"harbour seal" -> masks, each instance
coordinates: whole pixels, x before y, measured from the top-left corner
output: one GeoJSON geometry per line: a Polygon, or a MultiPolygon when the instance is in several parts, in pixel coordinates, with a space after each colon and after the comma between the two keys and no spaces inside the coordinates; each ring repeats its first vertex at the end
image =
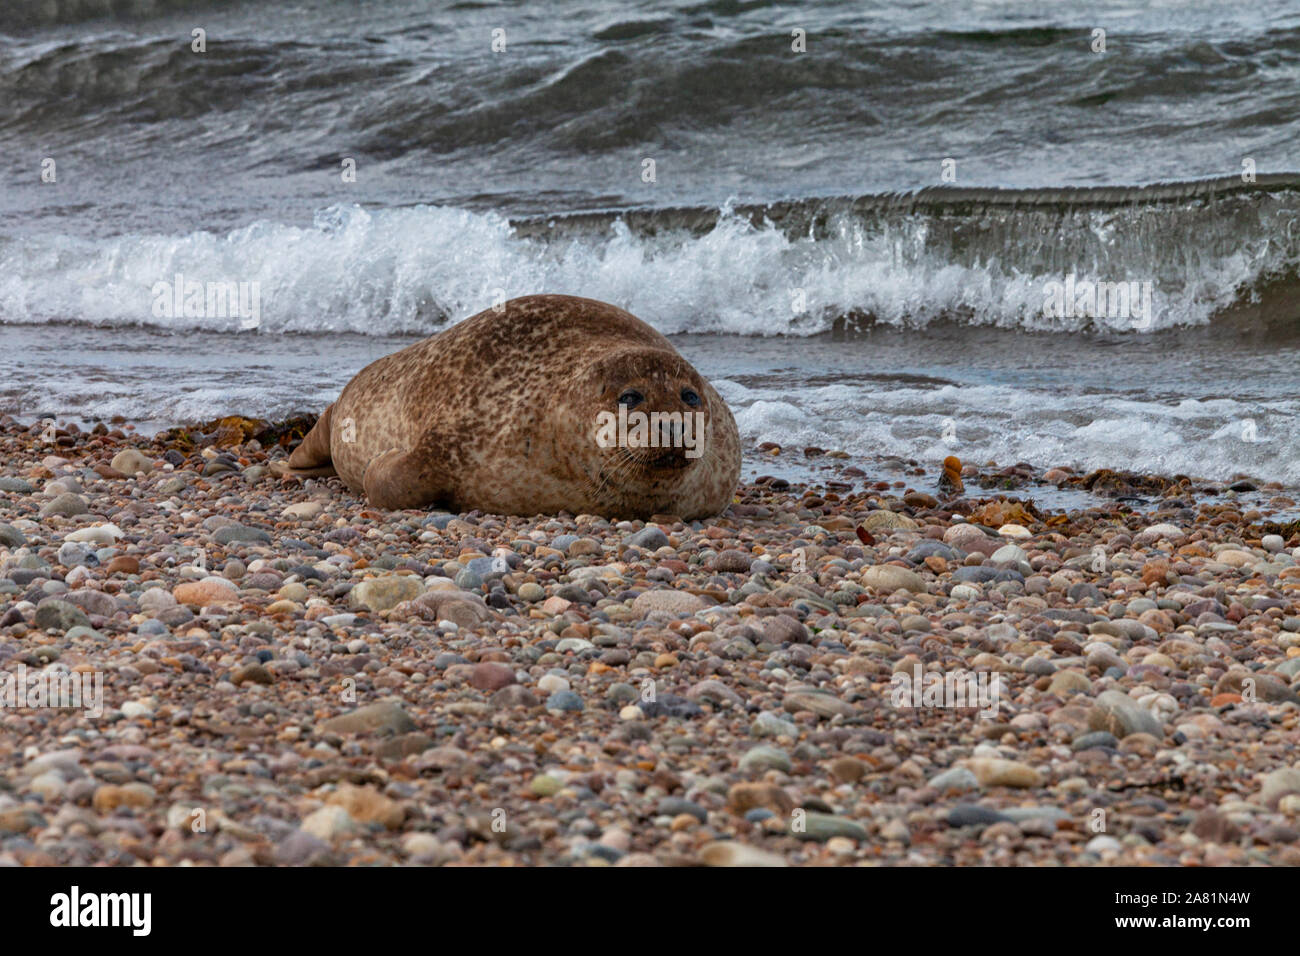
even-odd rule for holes
{"type": "Polygon", "coordinates": [[[349,488],[385,510],[433,506],[518,515],[566,512],[643,519],[661,513],[693,519],[717,515],[732,501],[740,471],[739,437],[732,413],[718,394],[660,333],[624,310],[596,300],[563,295],[535,295],[510,300],[365,367],[345,387],[289,458],[288,469],[299,474],[338,474],[349,488]]]}

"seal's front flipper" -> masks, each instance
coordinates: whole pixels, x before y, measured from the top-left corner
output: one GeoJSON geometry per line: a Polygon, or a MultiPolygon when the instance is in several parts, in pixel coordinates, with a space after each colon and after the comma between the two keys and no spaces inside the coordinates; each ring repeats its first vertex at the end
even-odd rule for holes
{"type": "Polygon", "coordinates": [[[330,404],[322,413],[313,427],[288,459],[288,468],[295,472],[308,475],[327,474],[334,474],[330,441],[330,435],[333,404],[330,404]]]}
{"type": "Polygon", "coordinates": [[[278,461],[270,464],[269,468],[270,472],[278,477],[292,479],[323,478],[335,477],[338,473],[331,464],[309,469],[295,469],[290,467],[283,461],[278,461]]]}
{"type": "Polygon", "coordinates": [[[282,462],[271,462],[269,468],[271,474],[284,479],[309,479],[309,477],[334,477],[339,474],[334,469],[333,464],[324,464],[319,468],[291,468],[282,462]]]}
{"type": "Polygon", "coordinates": [[[411,509],[435,503],[447,497],[449,489],[444,475],[427,452],[391,449],[372,460],[366,469],[362,482],[365,496],[372,505],[389,510],[411,509]]]}

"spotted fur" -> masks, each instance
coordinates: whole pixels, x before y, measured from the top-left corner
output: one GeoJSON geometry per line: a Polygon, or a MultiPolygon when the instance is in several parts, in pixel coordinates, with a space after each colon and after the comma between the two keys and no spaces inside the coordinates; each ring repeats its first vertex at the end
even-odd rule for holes
{"type": "Polygon", "coordinates": [[[331,466],[348,486],[382,508],[444,507],[506,514],[589,513],[619,518],[645,518],[661,512],[689,519],[718,515],[731,502],[740,476],[739,440],[734,418],[719,395],[662,335],[624,310],[590,299],[555,294],[517,298],[369,365],[355,376],[288,460],[291,469],[317,474],[331,466]],[[631,387],[646,397],[641,410],[706,414],[703,455],[692,459],[679,450],[601,448],[596,439],[598,411],[617,412],[619,396],[631,387]],[[681,394],[689,386],[703,399],[699,407],[688,407],[681,394]]]}

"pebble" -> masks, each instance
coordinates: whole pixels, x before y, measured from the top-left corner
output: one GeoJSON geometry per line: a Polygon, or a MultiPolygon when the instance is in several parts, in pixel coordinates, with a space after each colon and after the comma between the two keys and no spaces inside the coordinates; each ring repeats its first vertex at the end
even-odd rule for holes
{"type": "Polygon", "coordinates": [[[37,606],[34,617],[34,624],[39,629],[49,629],[65,631],[78,626],[89,626],[90,622],[86,614],[78,607],[66,601],[53,598],[46,598],[37,606]]]}
{"type": "Polygon", "coordinates": [[[1264,778],[1259,797],[1261,803],[1270,808],[1276,808],[1283,796],[1293,794],[1300,794],[1300,768],[1290,767],[1284,767],[1271,772],[1264,778]]]}
{"type": "Polygon", "coordinates": [[[751,735],[758,737],[774,737],[783,736],[794,738],[798,736],[798,728],[794,723],[770,712],[761,712],[753,721],[750,731],[751,735]]]}
{"type": "Polygon", "coordinates": [[[384,731],[392,733],[405,733],[416,729],[416,724],[398,703],[386,702],[379,702],[359,708],[351,712],[328,719],[321,724],[322,730],[342,734],[348,733],[363,734],[384,731]]]}
{"type": "Polygon", "coordinates": [[[343,807],[330,805],[322,807],[307,815],[302,821],[300,827],[302,831],[326,843],[332,842],[335,838],[352,833],[358,829],[356,822],[343,807]]]}
{"type": "Polygon", "coordinates": [[[99,786],[94,792],[92,802],[94,809],[101,814],[108,814],[121,807],[146,808],[152,805],[157,797],[153,788],[143,783],[134,782],[123,785],[107,784],[99,786]]]}
{"type": "Polygon", "coordinates": [[[980,784],[979,779],[971,769],[963,766],[949,769],[934,775],[927,784],[942,793],[951,791],[962,792],[979,789],[980,784]]]}
{"type": "Polygon", "coordinates": [[[763,745],[758,745],[748,750],[741,758],[739,764],[739,769],[748,772],[775,769],[788,773],[792,768],[792,763],[788,755],[780,749],[763,745]]]}
{"type": "Polygon", "coordinates": [[[580,696],[570,690],[563,690],[552,693],[547,699],[545,705],[548,710],[566,712],[581,712],[584,708],[584,704],[580,696]]]}
{"type": "Polygon", "coordinates": [[[868,832],[859,822],[836,815],[814,812],[804,812],[801,818],[797,817],[792,821],[790,831],[797,839],[824,842],[836,837],[841,837],[859,842],[868,840],[868,832]]]}
{"type": "Polygon", "coordinates": [[[1022,762],[999,758],[974,758],[965,761],[962,765],[971,771],[981,786],[986,787],[1000,786],[1018,788],[1031,788],[1043,786],[1043,777],[1038,771],[1022,762]]]}
{"type": "Polygon", "coordinates": [[[89,513],[89,506],[83,497],[74,493],[62,493],[42,506],[39,513],[41,517],[57,516],[70,517],[89,513]]]}
{"type": "Polygon", "coordinates": [[[787,867],[785,859],[778,855],[749,845],[727,840],[708,843],[699,850],[699,860],[707,866],[722,867],[787,867]]]}
{"type": "Polygon", "coordinates": [[[861,574],[862,584],[883,593],[890,594],[900,590],[907,590],[917,594],[926,592],[925,580],[919,573],[893,565],[881,565],[865,568],[861,574]]]}
{"type": "Polygon", "coordinates": [[[669,539],[662,529],[655,525],[647,525],[646,527],[628,537],[625,541],[626,545],[640,548],[644,550],[653,551],[670,545],[669,539]]]}
{"type": "Polygon", "coordinates": [[[801,711],[808,711],[826,719],[850,716],[856,714],[856,709],[850,704],[824,693],[808,691],[786,693],[783,702],[783,708],[790,713],[797,713],[801,711]]]}
{"type": "Polygon", "coordinates": [[[1103,748],[1114,749],[1118,747],[1119,741],[1115,735],[1106,731],[1099,731],[1083,734],[1075,738],[1071,746],[1076,753],[1094,748],[1103,748]]]}
{"type": "Polygon", "coordinates": [[[410,601],[422,595],[424,588],[422,581],[418,577],[405,575],[401,576],[393,575],[369,579],[355,586],[350,593],[350,599],[354,607],[360,607],[375,612],[386,611],[405,601],[410,601]]]}
{"type": "Polygon", "coordinates": [[[538,690],[544,693],[549,694],[566,691],[570,689],[570,685],[567,679],[555,674],[547,674],[538,680],[537,685],[538,690]]]}
{"type": "Polygon", "coordinates": [[[199,581],[179,584],[172,589],[172,596],[178,604],[202,607],[236,605],[239,599],[236,588],[223,577],[209,576],[199,581]]]}
{"type": "Polygon", "coordinates": [[[632,611],[643,616],[653,612],[663,612],[678,616],[693,614],[701,610],[706,606],[703,600],[697,596],[684,591],[664,590],[660,589],[646,592],[637,596],[633,602],[632,611]]]}
{"type": "Polygon", "coordinates": [[[270,544],[272,539],[269,533],[259,528],[249,527],[238,524],[231,524],[217,528],[212,534],[212,540],[217,544],[224,545],[248,543],[263,544],[270,544]]]}
{"type": "Polygon", "coordinates": [[[988,807],[970,804],[961,804],[952,808],[946,815],[946,821],[951,827],[984,826],[1011,821],[1010,817],[988,807]]]}
{"type": "Polygon", "coordinates": [[[916,522],[907,516],[893,512],[887,509],[880,509],[869,513],[861,521],[861,525],[867,532],[901,530],[914,530],[918,527],[916,522]]]}
{"type": "MultiPolygon", "coordinates": [[[[1222,496],[1201,480],[1136,507],[1093,494],[1095,508],[1036,514],[985,486],[1002,468],[967,464],[965,498],[935,501],[932,467],[816,455],[827,471],[862,466],[832,489],[746,482],[728,513],[696,522],[660,515],[645,525],[588,515],[511,516],[381,511],[332,480],[256,481],[285,447],[229,435],[218,448],[197,429],[191,442],[70,432],[58,456],[0,422],[6,469],[24,476],[0,491],[0,666],[102,674],[107,716],[12,714],[0,752],[0,858],[48,856],[62,864],[499,865],[1056,865],[1179,866],[1288,864],[1300,861],[1300,776],[1293,757],[1300,655],[1295,563],[1285,513],[1244,491],[1222,496]],[[993,717],[938,706],[894,707],[889,680],[919,663],[929,672],[997,677],[1002,707],[993,717]],[[129,447],[144,459],[129,479],[108,463],[129,447]],[[1102,806],[1114,833],[1092,833],[1089,813],[1102,806]],[[208,808],[206,832],[188,830],[193,807],[208,808]]],[[[1086,476],[1060,468],[1054,482],[1071,489],[1086,476]]]]}
{"type": "Polygon", "coordinates": [[[519,587],[518,592],[520,599],[531,603],[535,603],[545,598],[545,591],[541,586],[534,582],[526,582],[519,587]]]}
{"type": "Polygon", "coordinates": [[[1148,711],[1141,708],[1135,700],[1119,691],[1109,690],[1098,695],[1089,717],[1089,729],[1107,731],[1119,738],[1138,733],[1146,733],[1163,740],[1164,732],[1161,722],[1148,711]]]}
{"type": "Polygon", "coordinates": [[[110,467],[123,475],[132,476],[142,473],[150,473],[153,469],[153,460],[143,453],[135,449],[124,449],[116,454],[111,460],[110,467]]]}
{"type": "Polygon", "coordinates": [[[483,662],[475,665],[469,680],[470,684],[477,689],[490,692],[498,690],[516,681],[515,673],[510,667],[494,662],[483,662]]]}
{"type": "Polygon", "coordinates": [[[553,776],[546,774],[538,774],[531,780],[530,791],[535,795],[541,797],[552,797],[561,790],[563,786],[562,782],[553,776]]]}
{"type": "MultiPolygon", "coordinates": [[[[400,829],[407,813],[400,803],[385,796],[372,786],[357,786],[344,783],[335,792],[326,798],[327,807],[338,807],[343,809],[350,820],[365,824],[377,824],[389,830],[400,829]]],[[[304,829],[308,829],[304,820],[304,829]]],[[[324,834],[316,834],[325,838],[324,834]]]]}

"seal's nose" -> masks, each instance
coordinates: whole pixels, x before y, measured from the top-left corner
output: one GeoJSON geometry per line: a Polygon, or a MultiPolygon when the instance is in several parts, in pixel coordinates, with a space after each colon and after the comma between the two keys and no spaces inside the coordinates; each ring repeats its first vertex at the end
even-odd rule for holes
{"type": "Polygon", "coordinates": [[[679,448],[683,446],[683,426],[680,420],[674,421],[670,419],[660,420],[659,426],[660,432],[660,447],[669,448],[679,448]]]}

